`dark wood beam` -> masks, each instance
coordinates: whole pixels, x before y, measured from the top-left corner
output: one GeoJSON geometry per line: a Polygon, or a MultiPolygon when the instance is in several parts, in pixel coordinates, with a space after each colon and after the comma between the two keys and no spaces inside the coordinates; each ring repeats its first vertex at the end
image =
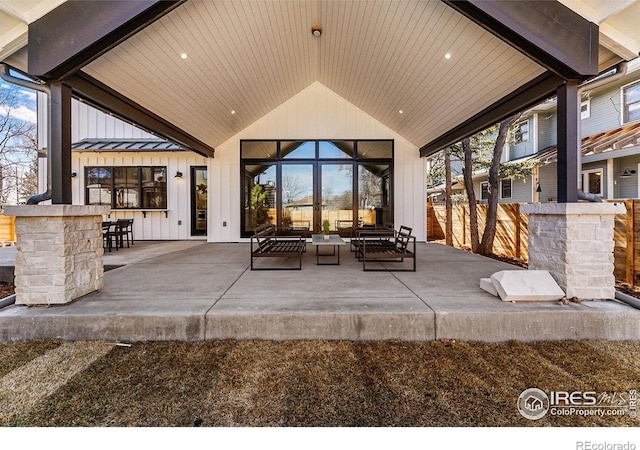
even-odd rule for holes
{"type": "Polygon", "coordinates": [[[563,84],[565,80],[550,72],[546,72],[502,99],[496,102],[461,124],[427,144],[420,149],[420,155],[424,157],[429,156],[465,138],[483,130],[492,125],[512,115],[555,95],[557,88],[563,84]]]}
{"type": "Polygon", "coordinates": [[[158,1],[154,0],[116,1],[95,1],[69,0],[29,25],[28,30],[29,51],[28,56],[28,71],[30,75],[47,80],[60,80],[73,73],[178,6],[184,1],[158,1]]]}
{"type": "Polygon", "coordinates": [[[73,96],[123,120],[146,129],[152,133],[183,147],[189,149],[206,157],[214,157],[214,148],[199,140],[188,133],[107,86],[84,72],[80,71],[64,80],[73,90],[73,96]]]}
{"type": "Polygon", "coordinates": [[[557,190],[559,203],[578,202],[578,177],[580,169],[578,163],[578,157],[581,145],[578,126],[580,120],[579,113],[580,98],[578,92],[579,81],[570,81],[557,88],[557,129],[557,177],[558,183],[557,190]]]}
{"type": "Polygon", "coordinates": [[[72,166],[71,149],[71,88],[62,83],[50,83],[51,105],[51,115],[49,124],[51,136],[51,141],[49,150],[52,177],[51,182],[51,199],[53,204],[72,204],[72,187],[71,170],[72,166]]]}
{"type": "Polygon", "coordinates": [[[547,69],[566,79],[584,79],[598,74],[599,30],[597,25],[585,19],[558,1],[536,0],[442,0],[450,6],[490,32],[517,49],[547,69]]]}

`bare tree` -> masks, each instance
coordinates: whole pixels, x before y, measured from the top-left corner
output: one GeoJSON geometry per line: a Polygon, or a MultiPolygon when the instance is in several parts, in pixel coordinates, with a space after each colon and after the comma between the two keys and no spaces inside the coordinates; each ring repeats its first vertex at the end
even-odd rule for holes
{"type": "Polygon", "coordinates": [[[17,203],[24,197],[20,194],[24,190],[21,185],[37,183],[37,171],[33,167],[37,149],[37,129],[36,124],[21,117],[21,113],[26,109],[20,103],[21,89],[13,85],[2,84],[0,88],[0,162],[2,182],[0,184],[0,201],[3,205],[14,198],[17,203]]]}
{"type": "Polygon", "coordinates": [[[489,195],[485,226],[481,241],[478,247],[477,252],[484,255],[489,255],[493,254],[493,245],[495,236],[499,195],[500,164],[509,129],[512,124],[522,115],[519,113],[504,120],[500,123],[495,141],[488,177],[489,189],[489,195]]]}
{"type": "Polygon", "coordinates": [[[463,171],[464,183],[467,194],[469,205],[470,231],[471,245],[471,249],[474,253],[478,250],[479,242],[476,195],[473,188],[473,179],[472,179],[474,170],[473,157],[473,151],[469,137],[462,140],[462,147],[464,155],[464,166],[463,171]]]}

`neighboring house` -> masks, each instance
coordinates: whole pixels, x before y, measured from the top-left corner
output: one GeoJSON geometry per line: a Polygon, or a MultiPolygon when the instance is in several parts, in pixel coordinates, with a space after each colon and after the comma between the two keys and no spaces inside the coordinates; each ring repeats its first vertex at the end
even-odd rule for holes
{"type": "MultiPolygon", "coordinates": [[[[595,194],[605,199],[639,198],[640,162],[640,58],[629,63],[627,74],[621,79],[593,90],[586,89],[582,93],[581,111],[582,165],[580,188],[585,192],[595,194]]],[[[535,158],[540,162],[532,177],[524,180],[501,179],[499,203],[533,202],[553,202],[557,200],[556,146],[557,140],[557,107],[555,97],[526,111],[511,129],[511,142],[504,150],[502,161],[507,162],[535,158]]],[[[474,173],[474,190],[479,202],[486,202],[488,198],[487,171],[474,173]]],[[[429,191],[430,195],[437,200],[442,200],[443,185],[429,191]]],[[[454,192],[462,193],[464,189],[462,183],[455,183],[453,187],[454,192]]],[[[454,174],[461,175],[461,163],[453,164],[454,174]]]]}

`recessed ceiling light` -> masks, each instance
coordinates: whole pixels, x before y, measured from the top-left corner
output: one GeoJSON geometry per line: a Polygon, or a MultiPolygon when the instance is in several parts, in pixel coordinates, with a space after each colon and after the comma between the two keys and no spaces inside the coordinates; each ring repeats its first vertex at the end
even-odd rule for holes
{"type": "Polygon", "coordinates": [[[403,110],[399,110],[398,112],[399,114],[403,114],[403,110]]]}
{"type": "Polygon", "coordinates": [[[444,56],[444,58],[448,60],[451,59],[451,55],[450,53],[446,53],[444,56]]]}
{"type": "Polygon", "coordinates": [[[186,60],[188,57],[188,55],[187,54],[183,52],[180,56],[182,60],[186,60]]]}
{"type": "Polygon", "coordinates": [[[233,109],[230,113],[233,115],[236,113],[235,109],[234,111],[233,109]]]}

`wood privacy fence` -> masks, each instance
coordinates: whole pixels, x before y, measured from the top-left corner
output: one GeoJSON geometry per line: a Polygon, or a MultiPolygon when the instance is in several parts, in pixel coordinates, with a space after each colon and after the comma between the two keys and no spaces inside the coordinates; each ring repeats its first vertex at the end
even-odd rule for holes
{"type": "MultiPolygon", "coordinates": [[[[619,200],[615,202],[624,202],[626,207],[626,214],[616,214],[614,236],[615,241],[614,256],[615,267],[614,272],[616,280],[624,282],[631,285],[640,286],[640,229],[640,199],[632,200],[619,200]]],[[[519,213],[520,204],[499,204],[493,253],[528,262],[528,216],[519,213]]],[[[469,205],[453,205],[453,243],[455,247],[470,249],[469,212],[469,205]]],[[[444,203],[427,203],[427,235],[429,240],[445,240],[446,209],[444,203]]],[[[478,205],[478,218],[480,238],[485,225],[487,205],[478,205]]]]}
{"type": "MultiPolygon", "coordinates": [[[[496,227],[496,234],[494,240],[494,253],[527,262],[528,256],[528,216],[520,213],[520,204],[498,204],[496,227]]],[[[458,248],[470,249],[471,245],[469,218],[469,206],[465,204],[453,205],[453,245],[458,248]]],[[[427,204],[428,240],[441,240],[445,239],[446,215],[446,208],[444,203],[427,204]]],[[[478,227],[481,240],[486,220],[487,205],[479,204],[477,209],[478,213],[478,227]]]]}
{"type": "Polygon", "coordinates": [[[0,213],[0,246],[3,246],[9,243],[13,243],[16,239],[15,235],[14,218],[13,216],[6,216],[2,213],[0,213]]]}

